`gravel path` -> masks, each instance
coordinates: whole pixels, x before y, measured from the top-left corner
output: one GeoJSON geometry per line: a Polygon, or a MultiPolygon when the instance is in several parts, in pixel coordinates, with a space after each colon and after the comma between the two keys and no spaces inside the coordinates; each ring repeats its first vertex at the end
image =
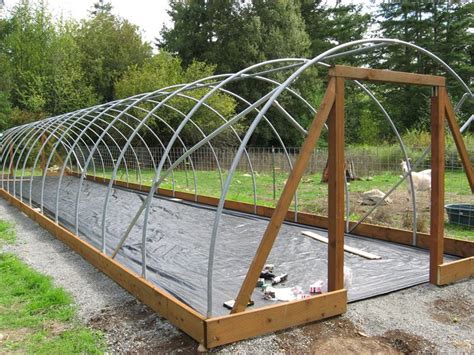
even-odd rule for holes
{"type": "MultiPolygon", "coordinates": [[[[383,353],[474,353],[474,280],[471,280],[440,288],[429,285],[424,285],[349,305],[347,313],[343,316],[218,348],[217,352],[333,352],[345,351],[383,353]]],[[[5,251],[14,253],[35,269],[52,277],[58,285],[69,291],[77,301],[79,317],[90,326],[105,332],[111,352],[194,352],[198,346],[194,341],[154,313],[79,256],[5,201],[0,198],[0,219],[13,221],[16,225],[17,241],[16,245],[4,247],[5,251]]]]}

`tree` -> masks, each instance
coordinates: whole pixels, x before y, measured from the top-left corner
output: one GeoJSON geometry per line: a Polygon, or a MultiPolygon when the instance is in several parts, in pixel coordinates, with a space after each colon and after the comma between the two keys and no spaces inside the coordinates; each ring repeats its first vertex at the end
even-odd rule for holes
{"type": "Polygon", "coordinates": [[[50,115],[58,114],[93,104],[97,101],[91,87],[85,83],[84,76],[78,60],[79,56],[79,50],[73,39],[74,24],[66,22],[54,23],[42,2],[36,4],[26,0],[22,0],[13,10],[12,14],[7,23],[1,43],[4,50],[0,56],[0,60],[7,67],[9,84],[2,89],[8,94],[3,97],[9,97],[13,106],[17,108],[12,114],[12,121],[17,117],[28,117],[33,120],[50,115]],[[19,110],[25,110],[33,114],[17,114],[19,110]]]}
{"type": "MultiPolygon", "coordinates": [[[[447,2],[401,1],[403,2],[385,2],[380,4],[379,19],[380,31],[383,37],[396,38],[413,43],[429,50],[444,60],[468,82],[474,76],[473,53],[474,34],[470,30],[474,26],[473,17],[474,4],[447,2]]],[[[411,86],[407,86],[399,88],[384,87],[383,95],[391,98],[385,102],[390,111],[401,125],[402,129],[410,128],[429,129],[429,100],[430,92],[411,86]]],[[[425,74],[445,74],[444,70],[429,57],[407,47],[393,46],[375,53],[371,65],[396,70],[414,72],[425,74]]],[[[448,88],[451,95],[458,101],[463,91],[456,82],[448,79],[448,88]]],[[[472,110],[472,106],[464,105],[466,112],[472,110]]]]}
{"type": "Polygon", "coordinates": [[[238,71],[248,66],[265,60],[283,57],[307,56],[310,41],[306,33],[298,2],[294,0],[276,1],[260,0],[247,3],[235,0],[231,1],[214,2],[203,0],[193,0],[189,1],[171,0],[169,14],[173,21],[173,28],[164,28],[161,32],[161,38],[158,42],[158,47],[179,55],[183,61],[183,65],[188,65],[195,59],[217,65],[217,73],[238,71]]]}
{"type": "Polygon", "coordinates": [[[9,127],[11,111],[12,110],[10,101],[8,95],[8,93],[4,91],[0,91],[0,132],[4,130],[9,127]]]}
{"type": "MultiPolygon", "coordinates": [[[[364,38],[371,23],[371,18],[370,14],[364,13],[361,5],[337,3],[334,7],[325,5],[321,0],[301,0],[301,13],[304,20],[307,32],[311,41],[311,55],[315,56],[320,54],[336,45],[364,38]]],[[[351,62],[351,58],[346,58],[347,62],[351,62]]]]}
{"type": "Polygon", "coordinates": [[[254,63],[265,59],[259,48],[261,41],[261,29],[259,20],[248,18],[249,6],[237,1],[212,2],[203,0],[195,0],[187,1],[171,0],[169,14],[173,22],[173,28],[164,27],[161,32],[161,38],[157,43],[158,47],[172,53],[178,54],[184,66],[191,64],[193,60],[203,61],[217,65],[217,69],[219,73],[235,71],[248,66],[250,60],[254,63]]]}
{"type": "Polygon", "coordinates": [[[90,17],[82,22],[75,38],[81,51],[81,62],[82,68],[86,75],[87,82],[92,86],[103,101],[111,101],[114,97],[114,82],[120,79],[129,66],[140,65],[151,56],[151,48],[148,43],[143,41],[138,27],[123,19],[112,14],[110,3],[99,2],[95,4],[90,17]]]}
{"type": "MultiPolygon", "coordinates": [[[[136,94],[150,92],[173,85],[187,83],[213,75],[215,67],[201,62],[194,61],[188,66],[184,68],[180,59],[162,50],[160,53],[146,60],[142,66],[132,66],[116,84],[116,93],[118,98],[125,98],[136,94]]],[[[235,100],[228,95],[218,92],[210,97],[206,102],[220,113],[224,118],[228,118],[234,113],[235,105],[235,100]]],[[[224,122],[208,109],[202,107],[193,117],[193,121],[197,123],[204,132],[209,133],[221,125],[224,122]]],[[[169,108],[164,107],[154,113],[176,128],[184,118],[181,114],[169,108]]],[[[185,114],[189,112],[197,102],[177,95],[167,103],[185,114]]],[[[184,131],[183,137],[187,143],[195,143],[204,137],[194,128],[192,124],[188,124],[184,131]]],[[[162,137],[169,137],[173,133],[161,122],[157,118],[147,121],[158,135],[162,137]]],[[[189,90],[183,93],[197,99],[201,98],[210,90],[204,87],[199,89],[189,90]]],[[[223,143],[231,137],[227,134],[222,134],[215,140],[216,144],[223,143]]],[[[136,110],[132,113],[139,118],[145,118],[144,112],[136,110]]],[[[152,104],[147,108],[150,109],[156,105],[152,104]]],[[[157,98],[158,102],[166,96],[157,98]]],[[[144,130],[145,135],[150,133],[144,130]]]]}
{"type": "MultiPolygon", "coordinates": [[[[171,0],[169,13],[174,23],[172,28],[164,28],[161,33],[161,38],[158,43],[160,48],[176,54],[182,58],[184,66],[189,65],[194,59],[216,65],[216,73],[237,72],[251,65],[270,59],[286,57],[303,57],[309,54],[310,41],[305,29],[298,0],[275,1],[263,0],[248,2],[234,1],[217,1],[193,0],[187,1],[171,0]]],[[[246,80],[232,84],[228,88],[250,101],[256,100],[269,90],[270,85],[254,80],[246,80]]],[[[252,138],[251,144],[265,145],[274,143],[278,144],[278,140],[267,125],[261,124],[252,138]]],[[[285,129],[287,122],[281,114],[272,110],[272,123],[279,128],[287,142],[294,145],[301,138],[292,134],[285,129]]],[[[274,79],[282,80],[283,76],[273,75],[274,79]]],[[[298,113],[299,107],[287,108],[298,113]]],[[[301,80],[298,85],[305,82],[301,80]]],[[[239,109],[243,108],[242,103],[239,109]]]]}

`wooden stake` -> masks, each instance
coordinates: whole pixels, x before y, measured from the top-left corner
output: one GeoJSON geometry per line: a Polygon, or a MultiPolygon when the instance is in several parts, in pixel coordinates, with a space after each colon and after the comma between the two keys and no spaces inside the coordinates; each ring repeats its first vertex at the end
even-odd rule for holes
{"type": "Polygon", "coordinates": [[[328,119],[328,166],[329,170],[328,191],[328,265],[328,291],[332,291],[343,289],[344,274],[343,270],[344,262],[344,194],[345,170],[344,145],[344,78],[340,77],[336,77],[336,94],[335,103],[328,119]]]}
{"type": "Polygon", "coordinates": [[[435,92],[431,100],[431,167],[432,171],[431,176],[431,206],[430,237],[430,283],[437,284],[438,278],[438,266],[443,264],[444,223],[444,185],[445,151],[445,140],[444,125],[446,101],[445,98],[445,90],[439,87],[434,87],[435,92]]]}
{"type": "Polygon", "coordinates": [[[466,148],[465,143],[462,137],[459,126],[457,122],[454,110],[448,96],[445,88],[441,86],[440,90],[442,90],[445,98],[446,118],[459,154],[461,159],[461,161],[471,188],[471,192],[474,193],[474,168],[471,162],[466,148]]]}
{"type": "Polygon", "coordinates": [[[293,169],[289,177],[272,216],[263,236],[235,302],[232,313],[236,313],[244,311],[261,271],[262,270],[281,227],[298,186],[308,164],[309,160],[333,105],[335,97],[335,79],[331,78],[323,100],[309,130],[293,169]]]}

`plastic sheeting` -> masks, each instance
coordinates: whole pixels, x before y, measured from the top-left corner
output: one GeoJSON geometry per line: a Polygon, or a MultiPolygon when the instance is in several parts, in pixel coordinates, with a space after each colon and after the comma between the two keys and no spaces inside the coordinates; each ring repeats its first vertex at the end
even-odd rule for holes
{"type": "MultiPolygon", "coordinates": [[[[207,305],[207,270],[211,230],[215,215],[215,208],[165,198],[155,198],[152,203],[146,243],[148,272],[148,279],[201,313],[206,315],[207,305]]],[[[346,234],[345,243],[350,246],[380,255],[382,260],[368,260],[353,254],[345,253],[345,264],[352,273],[352,283],[348,289],[349,301],[354,301],[398,290],[428,281],[429,253],[425,250],[346,234]]],[[[223,315],[229,312],[222,303],[236,297],[269,219],[227,210],[220,222],[213,280],[213,315],[223,315]]],[[[327,280],[327,245],[302,235],[301,231],[310,230],[323,236],[328,236],[326,231],[306,226],[284,223],[267,262],[275,265],[275,274],[288,273],[288,280],[281,287],[291,287],[300,286],[304,291],[309,292],[309,286],[319,280],[327,280]]],[[[141,193],[124,189],[114,188],[109,202],[106,219],[106,254],[111,254],[139,207],[144,197],[141,193]]],[[[102,212],[106,186],[85,180],[79,205],[79,234],[82,239],[100,249],[102,228],[102,212]]],[[[65,177],[60,190],[59,211],[59,222],[74,232],[76,196],[79,186],[77,177],[65,177]]],[[[115,259],[134,272],[141,274],[142,223],[140,219],[115,259]]],[[[52,214],[56,209],[57,177],[47,177],[45,182],[44,207],[46,214],[52,214]]],[[[39,204],[41,177],[34,177],[32,196],[33,204],[39,204]]],[[[256,307],[273,303],[263,299],[263,293],[256,288],[252,298],[256,307]]],[[[29,182],[25,180],[23,184],[23,199],[29,201],[29,182]]],[[[16,192],[18,196],[19,185],[17,181],[16,192]]],[[[10,192],[13,186],[10,182],[10,192]]]]}

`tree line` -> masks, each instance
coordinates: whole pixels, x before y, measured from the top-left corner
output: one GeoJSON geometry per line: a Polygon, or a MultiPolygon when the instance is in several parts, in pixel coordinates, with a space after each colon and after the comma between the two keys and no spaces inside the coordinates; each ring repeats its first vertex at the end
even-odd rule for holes
{"type": "MultiPolygon", "coordinates": [[[[377,37],[396,38],[414,43],[433,52],[452,66],[468,84],[474,75],[474,4],[460,1],[372,1],[373,10],[369,12],[360,5],[338,1],[336,5],[329,5],[323,0],[233,0],[221,1],[199,0],[169,0],[169,13],[172,23],[160,31],[154,44],[143,41],[139,27],[114,14],[111,4],[101,0],[90,9],[88,17],[80,21],[53,18],[42,1],[21,0],[6,18],[0,20],[0,131],[9,127],[170,85],[187,82],[217,73],[231,73],[265,60],[280,58],[301,57],[312,58],[337,44],[364,38],[377,37]]],[[[429,91],[411,87],[393,87],[389,85],[376,85],[373,90],[396,121],[401,130],[426,130],[429,126],[429,91]]],[[[393,139],[381,113],[368,97],[355,86],[347,85],[347,138],[349,143],[377,144],[381,141],[393,139]]],[[[390,46],[371,53],[343,59],[343,63],[429,74],[444,74],[443,70],[431,59],[405,47],[390,46]]],[[[317,107],[325,88],[325,68],[310,69],[293,87],[317,107]]],[[[242,81],[235,89],[248,100],[255,100],[267,89],[264,85],[242,81]]],[[[313,117],[284,95],[281,100],[303,126],[308,126],[313,117]]],[[[286,120],[275,111],[274,123],[288,145],[299,145],[302,139],[285,130],[286,120]]],[[[240,104],[224,94],[212,98],[224,116],[230,116],[240,104]]],[[[262,126],[254,135],[251,144],[265,146],[277,143],[269,128],[262,126]]],[[[448,90],[456,101],[462,94],[462,88],[451,79],[448,90]]],[[[462,115],[472,111],[474,106],[471,101],[465,105],[462,115]]],[[[182,102],[180,108],[185,111],[190,106],[182,102]]],[[[198,119],[206,126],[205,115],[198,119]]]]}

